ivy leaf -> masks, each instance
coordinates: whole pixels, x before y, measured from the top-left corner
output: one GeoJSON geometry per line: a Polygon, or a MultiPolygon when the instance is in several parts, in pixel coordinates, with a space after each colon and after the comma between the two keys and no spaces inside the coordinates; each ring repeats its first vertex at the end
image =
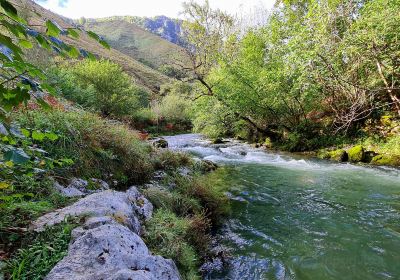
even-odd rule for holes
{"type": "Polygon", "coordinates": [[[50,20],[47,20],[46,22],[46,26],[47,28],[46,33],[48,36],[57,37],[59,36],[62,30],[62,29],[57,23],[50,20]]]}
{"type": "Polygon", "coordinates": [[[16,149],[14,148],[4,153],[4,159],[7,161],[11,161],[17,164],[22,164],[28,161],[29,161],[30,157],[21,149],[20,148],[16,149]]]}

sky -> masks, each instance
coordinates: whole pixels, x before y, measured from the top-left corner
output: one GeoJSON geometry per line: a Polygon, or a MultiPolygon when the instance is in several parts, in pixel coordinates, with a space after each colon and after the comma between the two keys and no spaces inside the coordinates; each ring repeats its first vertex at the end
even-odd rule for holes
{"type": "MultiPolygon", "coordinates": [[[[182,9],[182,2],[185,0],[37,0],[38,3],[44,7],[64,16],[75,19],[82,17],[91,18],[97,18],[102,17],[127,15],[136,16],[146,16],[150,17],[160,15],[176,18],[181,16],[179,15],[182,9]]],[[[218,8],[233,14],[245,14],[259,8],[268,9],[272,8],[275,0],[209,0],[210,4],[212,8],[218,8]]],[[[195,0],[201,2],[202,0],[195,0]]]]}

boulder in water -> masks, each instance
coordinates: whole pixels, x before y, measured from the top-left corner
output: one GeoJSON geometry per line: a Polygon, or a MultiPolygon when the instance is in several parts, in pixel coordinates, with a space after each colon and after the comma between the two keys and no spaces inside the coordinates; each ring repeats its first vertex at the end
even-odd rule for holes
{"type": "Polygon", "coordinates": [[[153,142],[153,146],[157,148],[168,148],[168,141],[163,138],[160,138],[158,139],[153,142]]]}
{"type": "Polygon", "coordinates": [[[396,166],[400,166],[400,156],[394,155],[390,155],[383,154],[373,157],[371,164],[377,165],[396,166]]]}
{"type": "Polygon", "coordinates": [[[347,153],[348,153],[348,155],[349,161],[354,163],[361,162],[363,161],[365,156],[365,152],[363,146],[359,145],[358,145],[349,149],[347,153]]]}
{"type": "Polygon", "coordinates": [[[346,151],[342,149],[337,149],[339,150],[336,150],[329,152],[330,158],[331,159],[335,161],[342,162],[346,162],[348,159],[348,155],[346,151]]]}
{"type": "Polygon", "coordinates": [[[215,144],[223,144],[224,142],[221,138],[217,138],[213,140],[212,143],[215,144]]]}

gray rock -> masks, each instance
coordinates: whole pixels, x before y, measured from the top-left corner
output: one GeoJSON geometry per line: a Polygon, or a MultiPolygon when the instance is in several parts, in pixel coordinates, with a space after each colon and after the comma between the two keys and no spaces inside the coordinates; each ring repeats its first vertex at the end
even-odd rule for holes
{"type": "Polygon", "coordinates": [[[0,122],[0,135],[7,136],[9,134],[5,126],[0,122]]]}
{"type": "Polygon", "coordinates": [[[149,220],[152,216],[153,209],[153,205],[149,202],[147,198],[146,198],[138,191],[136,187],[132,186],[126,193],[127,195],[129,200],[133,202],[134,208],[137,214],[139,214],[145,221],[149,220]]]}
{"type": "Polygon", "coordinates": [[[112,219],[104,218],[91,218],[86,222],[84,226],[74,229],[72,234],[73,238],[70,245],[68,255],[55,266],[45,279],[48,280],[65,280],[74,279],[78,280],[119,279],[123,280],[130,279],[180,279],[179,273],[173,261],[165,259],[159,256],[153,256],[139,236],[124,226],[117,223],[112,219]]]}
{"type": "Polygon", "coordinates": [[[85,180],[77,178],[73,178],[68,186],[70,188],[74,188],[80,190],[82,192],[86,192],[87,190],[88,182],[85,180]]]}
{"type": "Polygon", "coordinates": [[[54,188],[62,195],[66,197],[80,197],[85,196],[85,193],[84,193],[76,188],[70,187],[65,187],[60,184],[57,182],[56,181],[53,185],[54,188]]]}
{"type": "Polygon", "coordinates": [[[128,197],[127,193],[112,191],[111,189],[103,192],[90,195],[69,206],[47,214],[32,223],[31,228],[37,232],[44,231],[47,226],[52,226],[61,223],[68,217],[82,217],[86,216],[93,217],[110,217],[118,222],[127,226],[136,233],[140,233],[140,224],[135,213],[137,203],[132,197],[128,197]]]}
{"type": "Polygon", "coordinates": [[[92,177],[91,181],[98,186],[98,191],[101,191],[110,189],[110,187],[108,183],[102,180],[93,178],[92,177]]]}

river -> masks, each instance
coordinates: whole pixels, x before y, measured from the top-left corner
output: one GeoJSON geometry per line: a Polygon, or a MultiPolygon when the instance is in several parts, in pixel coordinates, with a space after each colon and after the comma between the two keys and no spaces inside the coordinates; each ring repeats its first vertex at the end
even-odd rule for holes
{"type": "Polygon", "coordinates": [[[232,201],[232,213],[220,230],[218,235],[223,245],[231,251],[229,265],[222,271],[211,273],[206,279],[363,279],[400,279],[400,170],[388,168],[376,168],[346,164],[340,164],[322,160],[302,158],[298,156],[273,153],[233,140],[225,144],[213,145],[196,133],[176,136],[166,137],[171,148],[191,153],[196,157],[211,160],[222,166],[229,189],[228,194],[232,201]]]}

